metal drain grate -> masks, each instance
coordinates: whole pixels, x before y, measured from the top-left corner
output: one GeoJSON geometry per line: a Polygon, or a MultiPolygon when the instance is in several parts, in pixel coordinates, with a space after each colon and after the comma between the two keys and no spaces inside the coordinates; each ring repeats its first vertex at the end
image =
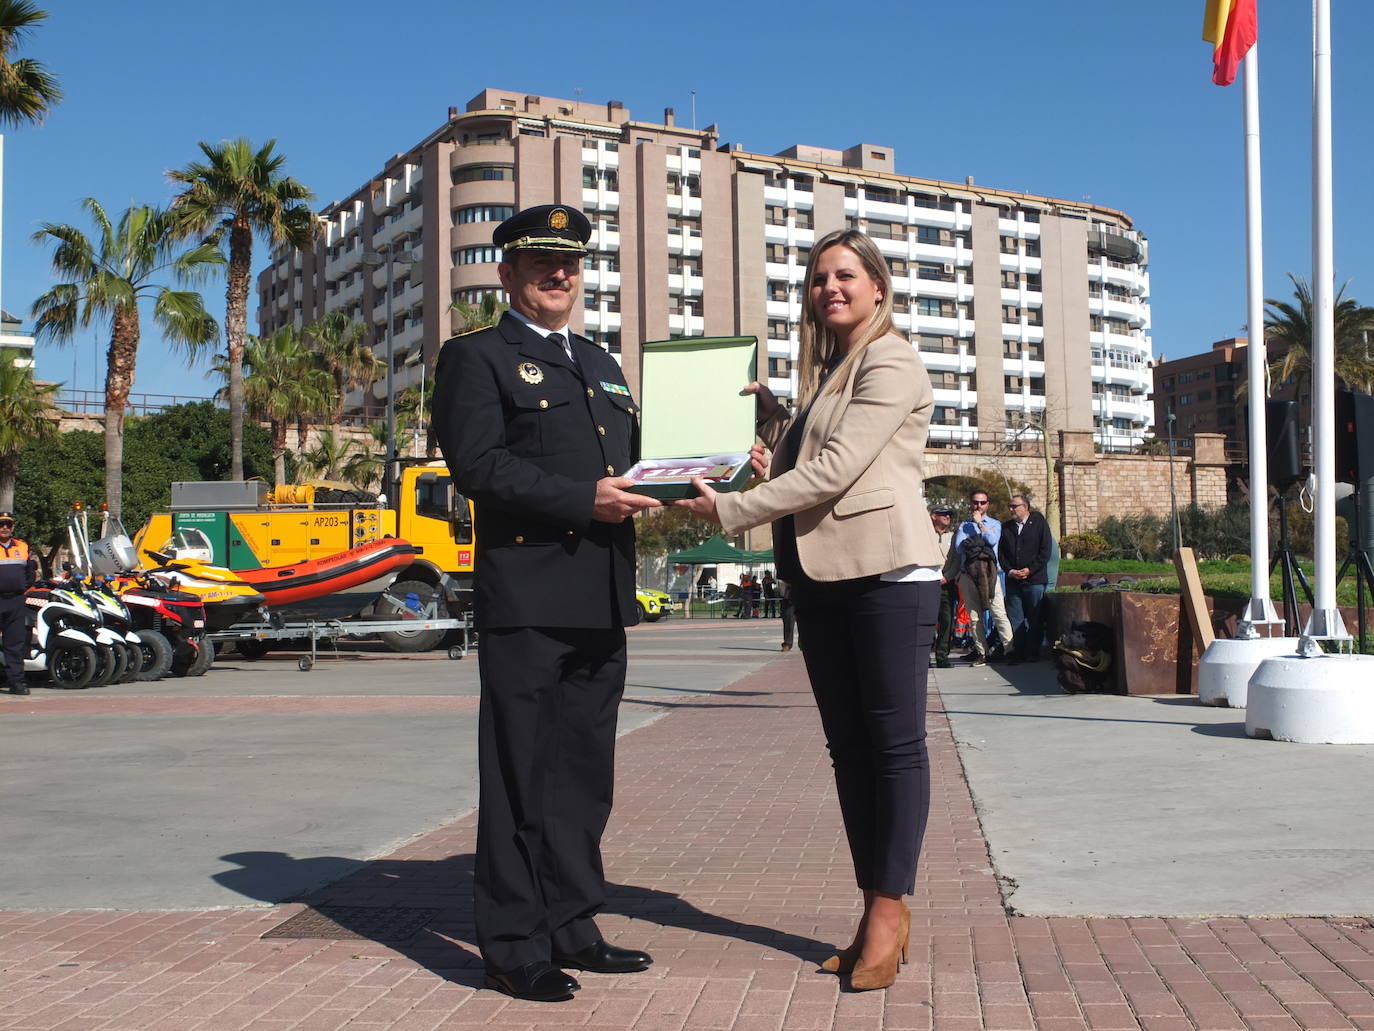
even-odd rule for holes
{"type": "Polygon", "coordinates": [[[365,939],[381,942],[398,942],[410,939],[438,915],[439,909],[394,907],[320,906],[309,907],[263,934],[262,938],[316,939],[333,940],[365,939]]]}

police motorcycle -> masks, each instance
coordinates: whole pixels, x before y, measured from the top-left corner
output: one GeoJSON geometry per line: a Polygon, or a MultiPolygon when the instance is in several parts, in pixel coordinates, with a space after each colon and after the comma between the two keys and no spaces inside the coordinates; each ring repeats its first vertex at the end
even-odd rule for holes
{"type": "Polygon", "coordinates": [[[93,568],[84,507],[77,503],[68,518],[68,541],[73,561],[63,568],[68,570],[72,588],[92,604],[101,620],[103,634],[97,634],[95,653],[97,665],[89,686],[104,686],[108,684],[128,682],[138,677],[144,665],[144,655],[140,636],[134,625],[130,610],[93,568]]]}
{"type": "Polygon", "coordinates": [[[27,591],[25,598],[26,609],[31,624],[30,651],[24,662],[25,672],[32,676],[47,675],[55,687],[67,689],[87,688],[100,668],[96,649],[106,645],[113,635],[102,627],[100,616],[94,605],[69,583],[45,582],[27,591]],[[98,641],[102,635],[106,636],[106,643],[98,641]]]}

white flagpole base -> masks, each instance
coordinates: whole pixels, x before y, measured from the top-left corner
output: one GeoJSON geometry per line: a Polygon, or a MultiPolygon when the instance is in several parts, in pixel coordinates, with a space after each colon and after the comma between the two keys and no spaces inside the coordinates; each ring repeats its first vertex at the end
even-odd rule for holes
{"type": "Polygon", "coordinates": [[[1262,636],[1256,628],[1260,626],[1282,626],[1283,620],[1278,616],[1275,608],[1268,597],[1251,596],[1244,610],[1237,622],[1236,637],[1243,640],[1254,640],[1262,636]]]}
{"type": "Polygon", "coordinates": [[[1246,733],[1252,737],[1302,743],[1374,744],[1374,656],[1343,654],[1323,654],[1312,659],[1286,656],[1267,659],[1260,665],[1249,682],[1246,733]]]}
{"type": "Polygon", "coordinates": [[[1256,637],[1249,639],[1215,639],[1200,657],[1198,669],[1198,697],[1201,704],[1240,708],[1246,706],[1249,681],[1262,662],[1273,657],[1296,655],[1298,638],[1274,638],[1256,637]]]}

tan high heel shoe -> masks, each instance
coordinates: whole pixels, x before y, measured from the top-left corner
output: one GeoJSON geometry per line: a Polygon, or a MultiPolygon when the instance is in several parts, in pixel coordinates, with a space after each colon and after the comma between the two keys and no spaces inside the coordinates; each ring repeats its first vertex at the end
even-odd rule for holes
{"type": "Polygon", "coordinates": [[[852,971],[860,954],[860,950],[856,948],[842,949],[821,963],[821,970],[841,974],[847,974],[852,971]]]}
{"type": "Polygon", "coordinates": [[[850,987],[856,991],[863,991],[887,988],[895,982],[899,966],[907,961],[909,950],[910,920],[910,911],[904,907],[902,915],[898,938],[891,953],[883,961],[868,966],[858,961],[853,968],[850,978],[850,987]]]}

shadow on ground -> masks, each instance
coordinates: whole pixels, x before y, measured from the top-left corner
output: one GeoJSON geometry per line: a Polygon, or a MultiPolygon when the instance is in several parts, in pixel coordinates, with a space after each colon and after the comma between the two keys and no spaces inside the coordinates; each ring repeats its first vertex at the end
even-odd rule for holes
{"type": "MultiPolygon", "coordinates": [[[[271,903],[299,902],[326,915],[337,926],[335,932],[308,936],[340,939],[355,938],[379,942],[451,981],[475,988],[484,985],[482,962],[475,944],[471,899],[474,857],[470,852],[440,860],[384,859],[364,863],[334,856],[295,858],[280,852],[236,852],[220,858],[239,867],[213,876],[218,883],[250,898],[271,903]],[[407,911],[417,912],[424,925],[401,940],[394,940],[378,926],[404,926],[407,911]],[[285,886],[306,883],[313,876],[335,876],[344,864],[354,871],[305,893],[293,895],[285,886]]],[[[608,883],[605,912],[668,927],[674,927],[747,942],[792,955],[806,962],[817,962],[834,950],[834,945],[709,913],[673,893],[638,886],[608,883]]]]}

